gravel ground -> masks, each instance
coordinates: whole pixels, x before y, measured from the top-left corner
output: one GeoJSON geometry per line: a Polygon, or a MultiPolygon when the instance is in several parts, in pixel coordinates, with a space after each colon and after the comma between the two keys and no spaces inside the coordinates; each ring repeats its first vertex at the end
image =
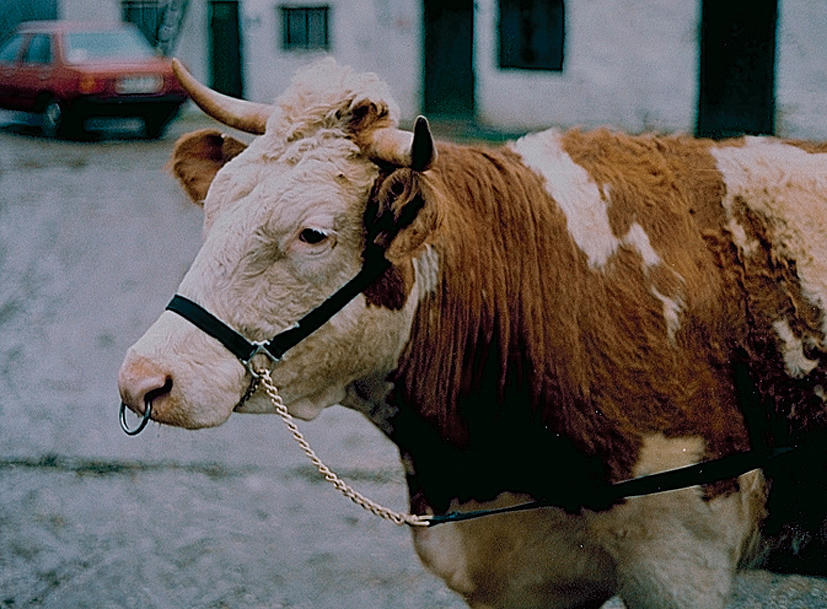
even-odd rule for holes
{"type": "MultiPolygon", "coordinates": [[[[275,417],[235,416],[219,429],[191,432],[154,425],[137,438],[128,438],[118,428],[116,376],[124,352],[162,310],[199,246],[200,211],[186,201],[162,169],[176,134],[208,124],[190,115],[175,123],[166,139],[148,143],[123,133],[88,142],[52,141],[2,113],[0,132],[0,527],[0,608],[181,608],[460,609],[466,605],[419,565],[406,530],[378,521],[347,502],[317,478],[275,417]]],[[[406,492],[394,447],[357,414],[334,407],[303,429],[324,459],[373,498],[400,509],[406,507],[406,492]]],[[[827,609],[827,580],[753,572],[740,576],[732,608],[827,609]]],[[[604,609],[622,607],[615,598],[604,609]]]]}

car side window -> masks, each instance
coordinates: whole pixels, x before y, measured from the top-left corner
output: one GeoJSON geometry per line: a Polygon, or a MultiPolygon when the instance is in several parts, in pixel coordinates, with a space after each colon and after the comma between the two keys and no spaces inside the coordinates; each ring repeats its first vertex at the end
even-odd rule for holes
{"type": "Polygon", "coordinates": [[[18,57],[23,42],[23,38],[22,34],[16,34],[9,39],[0,49],[0,63],[13,63],[18,57]]]}
{"type": "Polygon", "coordinates": [[[24,56],[24,62],[28,63],[43,64],[47,64],[51,62],[51,37],[47,34],[37,34],[32,37],[24,56]]]}

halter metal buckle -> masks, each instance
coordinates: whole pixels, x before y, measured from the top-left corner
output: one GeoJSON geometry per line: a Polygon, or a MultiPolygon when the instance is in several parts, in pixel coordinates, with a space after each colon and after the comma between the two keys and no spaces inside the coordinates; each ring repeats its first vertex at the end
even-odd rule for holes
{"type": "Polygon", "coordinates": [[[268,350],[269,341],[251,341],[251,343],[255,348],[248,358],[240,361],[252,378],[258,380],[262,376],[255,369],[252,362],[255,357],[260,354],[265,356],[274,364],[278,363],[281,359],[268,350]]]}

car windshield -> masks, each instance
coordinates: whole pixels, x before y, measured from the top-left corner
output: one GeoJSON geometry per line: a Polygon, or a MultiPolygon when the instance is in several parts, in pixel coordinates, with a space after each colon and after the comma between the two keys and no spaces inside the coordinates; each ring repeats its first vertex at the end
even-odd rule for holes
{"type": "Polygon", "coordinates": [[[122,30],[74,32],[66,33],[67,59],[68,63],[80,63],[94,61],[143,59],[153,57],[156,53],[138,31],[127,29],[122,30]]]}

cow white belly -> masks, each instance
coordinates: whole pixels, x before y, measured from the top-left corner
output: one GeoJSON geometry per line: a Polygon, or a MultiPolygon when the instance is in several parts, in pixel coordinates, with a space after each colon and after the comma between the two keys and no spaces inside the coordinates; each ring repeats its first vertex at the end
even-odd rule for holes
{"type": "MultiPolygon", "coordinates": [[[[470,605],[476,609],[500,607],[519,608],[578,607],[599,606],[615,591],[614,560],[590,539],[584,519],[554,508],[494,516],[453,524],[440,525],[429,529],[415,529],[413,534],[416,549],[423,563],[453,589],[464,596],[470,605]]],[[[471,502],[450,507],[464,511],[500,507],[531,501],[530,497],[505,493],[494,501],[485,503],[471,502]]]]}
{"type": "MultiPolygon", "coordinates": [[[[732,586],[735,570],[755,537],[756,526],[763,514],[764,481],[759,471],[741,476],[741,491],[706,501],[699,487],[633,499],[604,512],[584,512],[583,516],[566,514],[563,510],[551,508],[489,517],[413,531],[415,547],[424,564],[467,600],[472,608],[598,608],[609,598],[618,593],[630,609],[723,609],[732,586]]],[[[451,505],[451,509],[472,510],[511,505],[529,500],[526,496],[505,493],[492,502],[451,505]]]]}

